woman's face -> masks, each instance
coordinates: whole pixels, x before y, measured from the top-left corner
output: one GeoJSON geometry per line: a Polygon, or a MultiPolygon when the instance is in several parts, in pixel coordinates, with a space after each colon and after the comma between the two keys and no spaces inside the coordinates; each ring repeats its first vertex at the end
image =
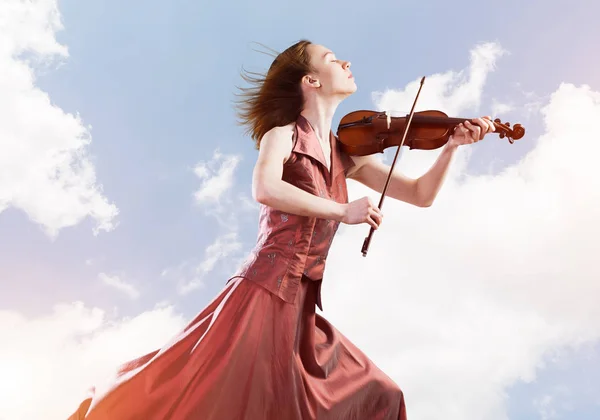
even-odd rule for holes
{"type": "Polygon", "coordinates": [[[324,46],[316,44],[311,44],[308,47],[312,67],[316,70],[315,74],[308,74],[308,81],[313,87],[317,87],[320,94],[327,96],[348,96],[356,91],[357,87],[353,76],[350,70],[350,61],[339,60],[333,52],[324,46]]]}

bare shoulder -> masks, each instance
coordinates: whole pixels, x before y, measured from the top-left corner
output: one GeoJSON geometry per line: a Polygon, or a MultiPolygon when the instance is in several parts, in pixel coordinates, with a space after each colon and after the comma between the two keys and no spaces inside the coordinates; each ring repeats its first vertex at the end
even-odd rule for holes
{"type": "Polygon", "coordinates": [[[284,126],[277,126],[267,131],[261,140],[259,154],[270,159],[275,158],[279,159],[280,157],[285,162],[291,154],[293,146],[295,122],[293,122],[284,126]]]}

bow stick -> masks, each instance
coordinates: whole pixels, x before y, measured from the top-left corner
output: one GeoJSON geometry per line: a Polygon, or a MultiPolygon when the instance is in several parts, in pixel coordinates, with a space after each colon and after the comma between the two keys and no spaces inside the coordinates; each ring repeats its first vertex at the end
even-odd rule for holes
{"type": "MultiPolygon", "coordinates": [[[[380,211],[382,208],[386,192],[390,182],[392,173],[394,169],[401,147],[403,146],[412,120],[416,104],[426,77],[422,77],[419,88],[411,109],[404,131],[402,140],[396,151],[386,182],[384,186],[378,206],[380,211]]],[[[371,227],[368,235],[365,239],[361,250],[363,257],[366,257],[368,250],[375,228],[371,227]]],[[[388,113],[387,118],[388,131],[391,124],[391,119],[388,113]]]]}

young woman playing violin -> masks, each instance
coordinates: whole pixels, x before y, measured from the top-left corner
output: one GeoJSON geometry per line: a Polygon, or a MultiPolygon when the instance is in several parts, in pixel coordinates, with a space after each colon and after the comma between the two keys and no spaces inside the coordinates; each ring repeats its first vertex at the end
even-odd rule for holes
{"type": "MultiPolygon", "coordinates": [[[[382,191],[390,168],[373,156],[351,156],[344,152],[331,130],[332,119],[338,105],[357,89],[348,61],[341,60],[328,48],[302,40],[279,54],[264,77],[244,77],[256,86],[243,90],[240,114],[259,150],[253,175],[252,192],[260,207],[258,242],[247,260],[210,304],[200,312],[172,342],[162,348],[125,364],[110,388],[83,402],[71,419],[106,420],[146,419],[203,420],[334,420],[407,420],[404,395],[399,387],[330,323],[315,311],[321,305],[320,290],[327,254],[339,224],[367,224],[376,229],[382,223],[383,213],[366,197],[348,202],[346,179],[351,178],[377,191],[382,191]]],[[[488,116],[458,125],[432,168],[418,179],[410,179],[394,172],[389,185],[389,196],[423,208],[432,204],[442,184],[457,146],[476,142],[495,129],[488,116]]]]}

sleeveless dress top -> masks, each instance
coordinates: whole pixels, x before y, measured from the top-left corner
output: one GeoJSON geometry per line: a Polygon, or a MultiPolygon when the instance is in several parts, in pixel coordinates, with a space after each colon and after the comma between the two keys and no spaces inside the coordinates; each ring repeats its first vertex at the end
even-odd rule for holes
{"type": "MultiPolygon", "coordinates": [[[[314,281],[322,280],[328,253],[334,237],[339,226],[339,222],[312,217],[292,215],[261,204],[260,210],[258,236],[256,245],[245,262],[236,274],[258,284],[288,303],[293,302],[303,275],[314,281]]],[[[331,153],[329,170],[321,147],[309,122],[301,114],[297,119],[294,143],[291,155],[284,165],[282,180],[314,195],[341,203],[348,203],[346,176],[347,170],[354,165],[349,156],[343,152],[336,137],[330,132],[331,153]]],[[[322,305],[319,286],[317,304],[322,311],[322,305]]]]}

